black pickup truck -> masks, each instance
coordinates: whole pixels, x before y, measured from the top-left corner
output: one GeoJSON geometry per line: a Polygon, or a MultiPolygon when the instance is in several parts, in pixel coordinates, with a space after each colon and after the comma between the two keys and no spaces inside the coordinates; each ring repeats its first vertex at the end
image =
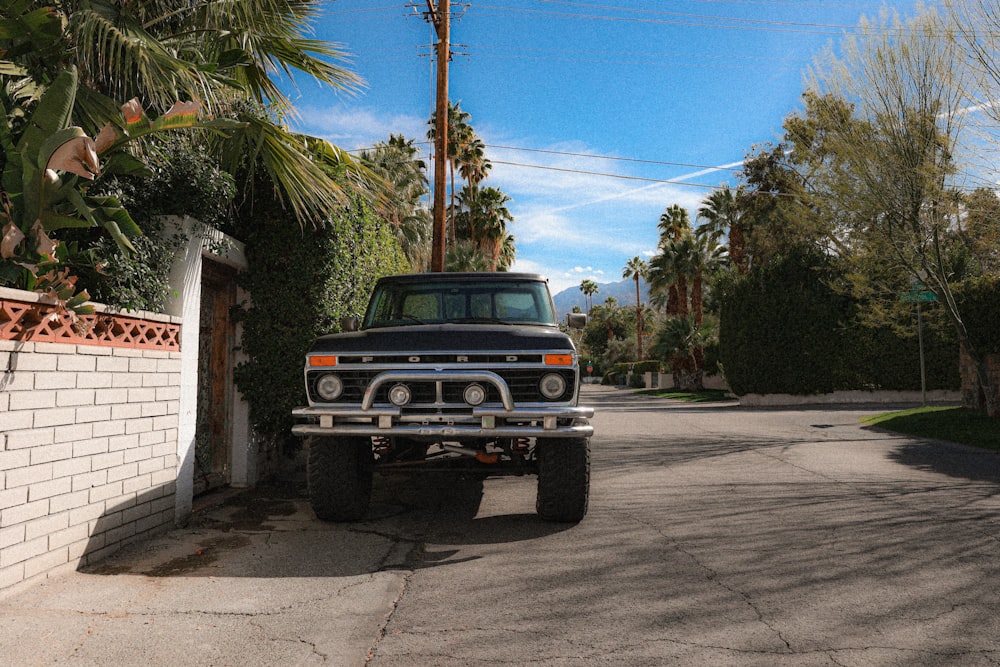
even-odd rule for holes
{"type": "MultiPolygon", "coordinates": [[[[461,470],[484,476],[537,474],[536,510],[543,519],[578,523],[586,513],[589,499],[591,408],[579,407],[580,364],[572,339],[558,327],[546,279],[538,275],[518,273],[435,273],[394,276],[378,280],[362,322],[352,317],[343,323],[344,332],[318,338],[306,356],[304,373],[309,405],[295,410],[294,434],[306,437],[310,502],[319,519],[352,522],[364,518],[370,502],[374,471],[461,470]]],[[[570,326],[581,326],[580,318],[570,315],[570,326]]]]}

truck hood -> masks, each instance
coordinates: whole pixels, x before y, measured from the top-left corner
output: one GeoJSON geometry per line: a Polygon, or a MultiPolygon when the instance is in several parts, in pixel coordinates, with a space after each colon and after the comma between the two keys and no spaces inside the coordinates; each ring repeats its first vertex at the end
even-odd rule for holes
{"type": "Polygon", "coordinates": [[[441,324],[437,325],[413,325],[372,329],[356,332],[324,335],[316,340],[311,348],[310,353],[363,353],[460,352],[576,350],[568,336],[555,327],[478,324],[441,324]]]}

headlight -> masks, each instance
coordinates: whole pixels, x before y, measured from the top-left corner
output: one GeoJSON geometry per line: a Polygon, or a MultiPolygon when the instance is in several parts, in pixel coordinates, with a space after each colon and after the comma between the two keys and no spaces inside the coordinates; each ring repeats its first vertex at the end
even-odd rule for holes
{"type": "Polygon", "coordinates": [[[325,374],[319,378],[315,385],[315,389],[318,396],[324,400],[329,401],[335,400],[342,395],[344,387],[342,380],[337,375],[331,374],[325,374]]]}
{"type": "Polygon", "coordinates": [[[411,391],[406,385],[398,384],[389,389],[388,395],[389,401],[398,407],[406,406],[411,400],[411,391]]]}
{"type": "Polygon", "coordinates": [[[562,375],[554,373],[550,373],[543,376],[539,384],[539,390],[544,397],[551,400],[561,397],[564,393],[566,389],[566,382],[562,375]]]}
{"type": "Polygon", "coordinates": [[[466,403],[472,406],[479,406],[486,400],[486,391],[480,384],[470,384],[465,388],[463,396],[466,403]]]}

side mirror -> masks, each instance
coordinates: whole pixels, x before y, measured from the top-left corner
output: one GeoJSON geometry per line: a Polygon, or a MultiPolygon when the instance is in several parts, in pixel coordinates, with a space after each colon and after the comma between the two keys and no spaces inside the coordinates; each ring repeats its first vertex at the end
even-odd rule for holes
{"type": "Polygon", "coordinates": [[[587,315],[583,313],[569,313],[567,316],[567,324],[570,329],[584,329],[587,323],[587,315]]]}
{"type": "Polygon", "coordinates": [[[340,324],[341,330],[345,332],[353,332],[359,330],[359,317],[356,315],[350,315],[340,318],[340,324]]]}

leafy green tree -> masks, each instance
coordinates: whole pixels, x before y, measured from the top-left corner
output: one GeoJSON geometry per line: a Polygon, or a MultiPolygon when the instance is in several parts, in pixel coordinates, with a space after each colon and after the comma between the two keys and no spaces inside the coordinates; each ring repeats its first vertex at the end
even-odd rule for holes
{"type": "Polygon", "coordinates": [[[195,4],[179,1],[121,3],[110,0],[67,0],[45,4],[34,0],[10,4],[0,10],[0,51],[5,52],[2,77],[10,90],[43,90],[66,66],[77,65],[83,85],[74,102],[72,116],[88,135],[94,136],[116,112],[118,100],[143,99],[154,115],[164,113],[177,100],[196,100],[216,117],[235,117],[244,123],[224,134],[205,134],[204,139],[224,169],[248,186],[261,182],[251,172],[262,169],[301,222],[319,222],[345,199],[348,190],[369,185],[372,177],[344,152],[322,141],[289,132],[277,120],[255,113],[245,114],[234,101],[269,105],[275,118],[291,111],[291,104],[271,73],[298,71],[334,88],[352,90],[361,81],[341,65],[346,55],[334,45],[305,37],[321,6],[319,0],[252,0],[195,4]],[[344,170],[345,178],[331,179],[327,168],[344,170]]]}
{"type": "Polygon", "coordinates": [[[227,230],[233,227],[233,203],[236,193],[236,186],[231,176],[219,168],[215,160],[195,141],[191,133],[175,133],[168,140],[151,144],[144,157],[148,171],[132,176],[123,175],[110,178],[92,188],[90,192],[119,199],[144,234],[129,237],[133,250],[126,254],[106,235],[98,235],[94,229],[66,230],[65,241],[87,249],[70,255],[69,267],[88,288],[93,301],[117,308],[162,312],[171,294],[169,272],[176,254],[185,240],[180,234],[164,227],[163,215],[191,216],[206,226],[227,230]]]}
{"type": "Polygon", "coordinates": [[[966,247],[974,264],[972,271],[980,275],[1000,276],[1000,201],[1000,197],[995,190],[988,188],[978,188],[961,199],[961,214],[959,218],[961,240],[966,247]]]}
{"type": "Polygon", "coordinates": [[[849,256],[861,273],[870,267],[894,269],[898,282],[921,279],[942,302],[965,352],[972,361],[989,415],[1000,415],[1000,392],[971,336],[952,288],[954,271],[950,250],[959,209],[953,189],[958,175],[956,160],[968,107],[969,71],[954,35],[960,30],[929,9],[905,23],[884,18],[882,23],[845,41],[843,58],[832,58],[829,69],[816,72],[814,88],[851,102],[855,113],[829,130],[826,142],[839,158],[825,191],[842,209],[862,212],[848,218],[851,247],[864,249],[849,256]]]}
{"type": "Polygon", "coordinates": [[[583,343],[591,357],[604,357],[612,341],[629,339],[635,335],[635,325],[631,309],[626,310],[618,305],[617,300],[612,297],[608,297],[603,304],[591,307],[588,323],[584,330],[583,343]]]}
{"type": "Polygon", "coordinates": [[[179,103],[153,121],[134,100],[122,106],[117,118],[108,121],[94,140],[80,127],[71,125],[74,104],[79,91],[77,68],[71,65],[59,73],[51,84],[37,89],[37,101],[3,95],[4,113],[0,121],[0,144],[3,148],[3,170],[0,179],[0,284],[44,292],[70,313],[87,312],[89,295],[86,290],[76,294],[76,277],[69,275],[70,247],[49,236],[61,230],[103,226],[122,250],[135,251],[129,238],[141,232],[116,197],[92,194],[84,184],[104,174],[131,174],[143,170],[145,165],[122,150],[128,143],[155,133],[196,126],[229,127],[228,123],[218,121],[200,122],[197,105],[179,103]],[[101,156],[107,157],[103,166],[101,156]]]}

